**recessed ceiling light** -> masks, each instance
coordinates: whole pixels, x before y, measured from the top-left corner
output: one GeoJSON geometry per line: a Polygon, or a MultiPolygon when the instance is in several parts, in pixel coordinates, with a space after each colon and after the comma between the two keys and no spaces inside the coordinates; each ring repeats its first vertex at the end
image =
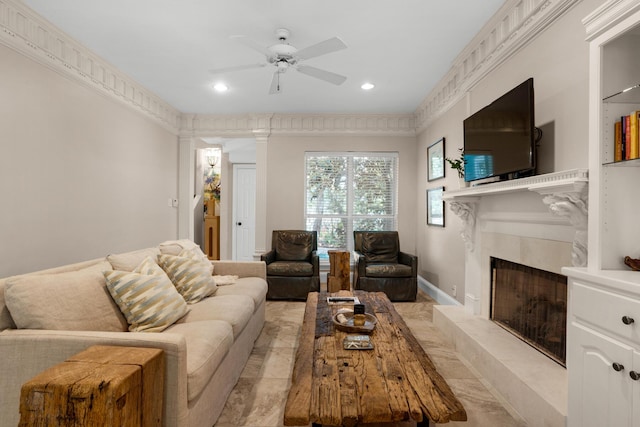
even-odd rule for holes
{"type": "Polygon", "coordinates": [[[225,92],[228,90],[228,86],[226,84],[222,83],[215,83],[217,84],[213,85],[214,90],[215,90],[220,93],[225,92]]]}
{"type": "Polygon", "coordinates": [[[375,86],[375,85],[369,82],[365,82],[365,83],[361,85],[361,89],[366,90],[370,90],[374,88],[375,86]]]}

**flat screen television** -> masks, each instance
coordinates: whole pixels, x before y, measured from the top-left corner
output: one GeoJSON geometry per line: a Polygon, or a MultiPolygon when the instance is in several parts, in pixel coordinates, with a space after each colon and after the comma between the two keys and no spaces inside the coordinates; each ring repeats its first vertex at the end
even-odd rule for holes
{"type": "Polygon", "coordinates": [[[536,143],[534,115],[534,98],[533,77],[524,82],[464,120],[464,145],[465,181],[475,181],[487,178],[495,177],[501,180],[510,179],[533,175],[535,171],[536,163],[535,147],[536,143]]]}

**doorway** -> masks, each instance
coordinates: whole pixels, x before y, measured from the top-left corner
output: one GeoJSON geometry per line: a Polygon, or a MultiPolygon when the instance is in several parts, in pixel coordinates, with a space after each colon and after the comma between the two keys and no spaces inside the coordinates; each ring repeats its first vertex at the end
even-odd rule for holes
{"type": "Polygon", "coordinates": [[[233,203],[232,252],[233,260],[240,261],[253,261],[255,252],[255,226],[256,220],[255,213],[256,185],[256,164],[233,164],[233,203]]]}

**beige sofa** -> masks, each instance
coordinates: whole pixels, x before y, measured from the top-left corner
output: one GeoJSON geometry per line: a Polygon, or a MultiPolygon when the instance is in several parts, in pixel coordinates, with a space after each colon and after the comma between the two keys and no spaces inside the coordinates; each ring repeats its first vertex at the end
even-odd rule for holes
{"type": "Polygon", "coordinates": [[[166,363],[163,418],[165,426],[212,426],[220,415],[227,398],[237,381],[264,323],[267,286],[265,264],[261,262],[214,261],[214,275],[238,275],[236,283],[218,287],[214,294],[190,306],[188,313],[162,332],[129,332],[127,321],[111,298],[104,281],[98,285],[102,272],[113,269],[114,260],[134,267],[144,256],[160,253],[160,246],[9,278],[0,279],[0,417],[2,425],[17,425],[19,420],[19,405],[21,385],[36,374],[62,361],[92,345],[116,345],[161,348],[165,351],[166,363]],[[82,327],[72,329],[79,318],[82,327]],[[17,328],[17,323],[28,328],[17,328]],[[14,296],[16,289],[22,292],[14,296]]]}

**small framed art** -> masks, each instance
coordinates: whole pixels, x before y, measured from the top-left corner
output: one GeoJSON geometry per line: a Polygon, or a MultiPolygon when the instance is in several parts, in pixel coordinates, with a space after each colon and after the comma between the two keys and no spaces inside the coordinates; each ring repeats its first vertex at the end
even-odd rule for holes
{"type": "Polygon", "coordinates": [[[428,181],[432,181],[445,177],[445,171],[444,161],[445,157],[445,139],[444,137],[431,145],[427,149],[427,177],[428,181]]]}
{"type": "Polygon", "coordinates": [[[436,187],[438,188],[428,189],[426,195],[427,225],[444,227],[444,204],[443,197],[444,187],[436,187]]]}

